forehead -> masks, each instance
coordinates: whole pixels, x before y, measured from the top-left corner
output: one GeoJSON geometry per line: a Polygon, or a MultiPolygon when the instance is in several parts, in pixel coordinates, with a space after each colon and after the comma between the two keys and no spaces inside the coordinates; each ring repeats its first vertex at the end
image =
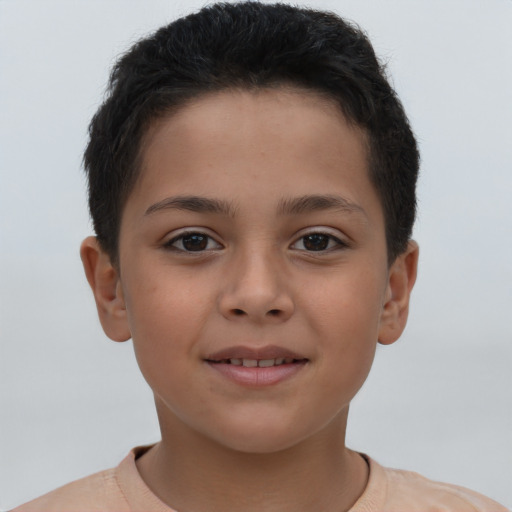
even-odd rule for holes
{"type": "Polygon", "coordinates": [[[351,202],[361,202],[363,198],[354,196],[369,194],[375,199],[375,193],[369,181],[367,140],[364,130],[347,122],[336,102],[322,95],[298,89],[281,88],[250,91],[244,90],[229,90],[203,95],[191,101],[172,114],[154,122],[147,132],[141,151],[141,173],[131,196],[132,201],[142,191],[156,201],[168,195],[185,194],[224,195],[223,199],[248,199],[252,194],[230,186],[234,180],[253,189],[254,194],[281,194],[280,199],[287,196],[299,196],[312,193],[311,187],[316,187],[315,193],[327,194],[340,177],[350,175],[350,179],[359,183],[348,192],[351,202]]]}
{"type": "MultiPolygon", "coordinates": [[[[216,144],[225,137],[227,131],[231,129],[233,137],[237,132],[242,138],[247,128],[253,130],[252,136],[272,136],[271,130],[285,130],[294,136],[295,140],[310,140],[314,131],[320,134],[328,118],[331,124],[349,126],[354,135],[363,139],[366,149],[367,143],[366,130],[348,121],[342,112],[337,100],[323,93],[305,89],[290,85],[279,85],[275,87],[248,89],[239,88],[203,93],[187,100],[173,109],[170,114],[159,117],[150,123],[142,139],[141,154],[143,161],[158,142],[179,132],[180,137],[190,137],[195,142],[216,144]]],[[[336,142],[342,145],[344,141],[340,139],[336,142]]]]}

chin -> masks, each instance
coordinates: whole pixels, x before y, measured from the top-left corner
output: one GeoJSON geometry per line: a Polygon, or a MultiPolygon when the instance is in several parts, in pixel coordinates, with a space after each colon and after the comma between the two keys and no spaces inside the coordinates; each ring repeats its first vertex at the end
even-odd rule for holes
{"type": "Polygon", "coordinates": [[[299,444],[315,434],[316,429],[310,425],[307,425],[303,422],[275,421],[258,421],[251,417],[251,421],[241,422],[235,425],[232,423],[226,428],[221,428],[215,433],[210,431],[208,436],[222,446],[237,452],[249,454],[269,454],[281,452],[299,444]]]}
{"type": "Polygon", "coordinates": [[[228,439],[216,440],[219,442],[226,448],[243,454],[264,455],[268,455],[284,451],[299,443],[303,439],[299,440],[291,439],[288,432],[288,435],[277,436],[271,437],[265,434],[258,433],[258,434],[251,436],[244,435],[236,438],[232,437],[228,439]]]}

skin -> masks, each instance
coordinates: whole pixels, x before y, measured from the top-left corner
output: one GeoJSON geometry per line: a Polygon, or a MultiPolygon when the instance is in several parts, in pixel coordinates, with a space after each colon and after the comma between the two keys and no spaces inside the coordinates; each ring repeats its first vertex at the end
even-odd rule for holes
{"type": "Polygon", "coordinates": [[[396,341],[405,327],[410,294],[416,275],[418,249],[414,241],[391,265],[387,258],[383,211],[378,197],[368,178],[365,133],[348,123],[334,103],[308,92],[284,88],[257,92],[229,91],[201,97],[178,112],[153,124],[144,143],[142,173],[124,208],[119,238],[119,267],[114,267],[92,237],[85,240],[80,251],[105,333],[117,342],[132,338],[138,363],[154,394],[163,440],[136,462],[140,473],[150,488],[166,503],[181,511],[292,511],[348,510],[364,490],[368,476],[367,462],[344,446],[348,406],[369,373],[378,340],[385,345],[396,341]],[[257,349],[271,345],[295,352],[306,361],[291,377],[269,386],[246,386],[227,378],[206,361],[213,353],[241,345],[257,349]],[[216,201],[221,211],[198,207],[199,202],[182,201],[190,196],[216,201]],[[190,250],[194,245],[189,233],[200,234],[200,250],[190,250]],[[329,198],[321,202],[297,200],[311,195],[329,198]]]}

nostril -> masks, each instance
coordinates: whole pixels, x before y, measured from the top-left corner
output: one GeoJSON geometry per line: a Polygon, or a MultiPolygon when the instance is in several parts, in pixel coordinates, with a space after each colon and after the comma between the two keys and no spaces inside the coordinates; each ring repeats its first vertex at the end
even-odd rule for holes
{"type": "Polygon", "coordinates": [[[278,309],[271,309],[273,310],[269,310],[268,313],[271,316],[278,316],[280,314],[280,310],[278,309]]]}
{"type": "Polygon", "coordinates": [[[240,309],[234,309],[233,311],[236,316],[241,316],[245,314],[246,313],[242,310],[240,309]]]}

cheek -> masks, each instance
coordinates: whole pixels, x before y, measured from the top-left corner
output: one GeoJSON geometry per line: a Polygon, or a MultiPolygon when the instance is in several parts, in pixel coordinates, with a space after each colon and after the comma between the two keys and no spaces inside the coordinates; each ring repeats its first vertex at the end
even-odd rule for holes
{"type": "Polygon", "coordinates": [[[339,409],[348,405],[357,393],[367,378],[372,366],[376,351],[378,330],[376,325],[369,325],[373,321],[364,314],[352,311],[351,313],[343,314],[333,310],[325,322],[331,325],[330,331],[324,330],[321,334],[318,364],[318,379],[322,384],[321,393],[317,396],[322,396],[326,405],[335,403],[339,409]],[[361,322],[366,322],[366,328],[361,329],[361,322]]]}
{"type": "Polygon", "coordinates": [[[346,275],[340,274],[336,280],[332,279],[325,282],[321,292],[309,296],[308,304],[303,309],[310,312],[309,322],[313,332],[317,333],[317,354],[321,363],[318,368],[325,372],[317,377],[323,379],[326,393],[340,393],[340,400],[350,400],[364,382],[370,370],[375,355],[382,309],[384,282],[380,275],[354,272],[346,275]]]}
{"type": "Polygon", "coordinates": [[[363,342],[368,338],[376,341],[384,300],[385,280],[381,273],[373,272],[367,266],[359,271],[353,268],[346,272],[341,268],[338,274],[316,283],[305,283],[304,290],[310,289],[310,293],[302,295],[303,304],[302,308],[310,318],[311,322],[318,331],[328,338],[339,337],[345,345],[350,342],[363,342]]]}
{"type": "Polygon", "coordinates": [[[185,359],[195,355],[197,349],[196,342],[200,335],[207,316],[206,309],[207,300],[197,294],[195,289],[168,275],[151,275],[141,274],[130,276],[126,283],[125,290],[126,309],[136,356],[142,372],[148,381],[152,379],[170,378],[180,372],[185,359]]]}
{"type": "Polygon", "coordinates": [[[124,283],[126,306],[133,338],[138,341],[149,337],[152,343],[157,343],[160,338],[167,339],[179,339],[182,330],[189,330],[194,327],[200,327],[205,307],[210,301],[205,286],[197,286],[199,283],[185,272],[180,272],[166,266],[160,269],[156,263],[151,270],[152,265],[146,265],[146,270],[133,272],[127,277],[124,283]]]}

